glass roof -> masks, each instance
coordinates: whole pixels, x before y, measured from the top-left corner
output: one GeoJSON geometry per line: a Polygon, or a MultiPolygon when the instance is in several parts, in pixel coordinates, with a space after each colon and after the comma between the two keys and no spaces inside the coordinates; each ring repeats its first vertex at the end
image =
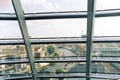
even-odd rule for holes
{"type": "Polygon", "coordinates": [[[76,1],[72,0],[21,0],[21,1],[23,8],[24,12],[27,13],[31,13],[46,12],[54,12],[69,11],[87,11],[87,0],[74,0],[76,1]]]}
{"type": "Polygon", "coordinates": [[[15,13],[12,5],[11,0],[0,0],[0,13],[15,13]]]}
{"type": "Polygon", "coordinates": [[[0,21],[0,26],[1,30],[0,28],[0,35],[1,33],[0,38],[22,38],[19,26],[17,21],[0,21]]]}
{"type": "Polygon", "coordinates": [[[120,9],[120,1],[118,0],[97,0],[96,3],[96,10],[100,10],[111,9],[120,9]]]}
{"type": "MultiPolygon", "coordinates": [[[[43,79],[47,77],[51,79],[52,77],[62,79],[67,78],[79,78],[82,80],[82,78],[86,78],[86,80],[94,80],[91,78],[96,78],[103,80],[115,79],[115,80],[120,78],[120,63],[119,65],[120,59],[120,44],[117,42],[120,42],[119,29],[120,31],[119,25],[120,25],[119,21],[120,17],[119,6],[120,1],[107,0],[0,0],[0,46],[0,79],[4,80],[9,79],[14,79],[33,78],[33,80],[37,80],[38,78],[43,79]],[[112,12],[112,9],[117,9],[117,12],[112,12]],[[97,5],[93,2],[97,1],[97,5]],[[112,37],[117,36],[117,39],[112,37]],[[6,13],[8,15],[3,15],[6,13]],[[11,15],[11,13],[15,13],[11,15]],[[95,12],[96,9],[96,14],[95,12]]],[[[69,80],[71,79],[64,79],[69,80]]]]}
{"type": "Polygon", "coordinates": [[[43,37],[41,38],[45,37],[43,38],[48,37],[81,37],[84,33],[86,36],[86,23],[87,23],[86,19],[55,19],[51,20],[34,20],[26,21],[29,34],[30,34],[31,38],[39,38],[43,37]]]}
{"type": "Polygon", "coordinates": [[[94,32],[94,36],[120,36],[119,32],[120,34],[119,28],[120,30],[119,24],[120,26],[120,17],[116,16],[118,17],[107,17],[99,18],[95,18],[95,25],[94,32]]]}

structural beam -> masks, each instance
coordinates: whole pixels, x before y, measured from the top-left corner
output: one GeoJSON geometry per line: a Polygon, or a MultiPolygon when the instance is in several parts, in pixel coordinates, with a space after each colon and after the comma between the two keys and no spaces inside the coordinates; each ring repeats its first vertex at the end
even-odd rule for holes
{"type": "MultiPolygon", "coordinates": [[[[30,39],[31,44],[62,44],[77,43],[84,43],[82,44],[87,43],[87,40],[83,38],[84,39],[77,37],[79,38],[73,38],[67,39],[69,38],[62,38],[64,39],[60,38],[49,39],[35,38],[30,39]]],[[[15,38],[11,39],[0,39],[0,45],[23,45],[24,43],[22,38],[15,38]]],[[[120,37],[116,38],[112,37],[107,38],[109,37],[104,37],[102,38],[93,38],[93,43],[120,43],[120,37]]]]}
{"type": "Polygon", "coordinates": [[[86,80],[90,80],[91,72],[91,63],[92,59],[91,61],[92,55],[92,49],[93,45],[92,47],[93,43],[93,29],[94,25],[95,11],[95,0],[88,0],[88,8],[87,12],[88,10],[87,19],[87,46],[86,50],[87,48],[86,59],[86,76],[87,76],[86,80]]]}
{"type": "MultiPolygon", "coordinates": [[[[54,19],[66,19],[75,18],[75,19],[79,18],[83,19],[81,18],[87,18],[87,12],[81,13],[80,11],[79,14],[77,12],[73,14],[71,13],[64,12],[64,14],[60,13],[57,13],[57,15],[53,13],[52,15],[44,13],[45,14],[37,13],[32,13],[34,14],[30,13],[32,14],[27,14],[26,12],[25,16],[25,20],[39,20],[54,19]]],[[[110,11],[112,12],[104,11],[105,12],[100,11],[96,11],[95,17],[97,18],[108,17],[113,17],[120,16],[120,11],[117,12],[113,11],[114,12],[110,11]]],[[[0,12],[0,20],[13,20],[13,21],[18,19],[16,17],[15,14],[7,13],[9,14],[1,14],[0,12]]]]}
{"type": "Polygon", "coordinates": [[[33,80],[37,80],[37,73],[35,69],[35,65],[33,55],[30,41],[27,28],[25,20],[24,15],[20,1],[21,0],[12,0],[12,3],[17,17],[20,28],[22,35],[22,36],[24,40],[25,45],[27,54],[28,56],[31,69],[33,78],[33,80]]]}

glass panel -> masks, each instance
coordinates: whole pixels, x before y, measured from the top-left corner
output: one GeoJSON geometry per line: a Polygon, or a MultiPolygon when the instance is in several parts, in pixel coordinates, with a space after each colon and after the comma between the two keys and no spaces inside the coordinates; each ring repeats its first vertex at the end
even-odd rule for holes
{"type": "Polygon", "coordinates": [[[6,60],[17,61],[15,60],[20,61],[16,59],[26,59],[27,57],[26,50],[24,45],[4,45],[2,46],[1,44],[0,49],[0,58],[1,60],[5,60],[8,61],[6,60]]]}
{"type": "Polygon", "coordinates": [[[97,1],[96,5],[97,3],[96,8],[98,10],[111,9],[117,9],[115,8],[119,9],[120,7],[119,2],[120,4],[120,1],[118,0],[114,1],[116,0],[97,0],[96,3],[97,1]],[[109,3],[109,4],[108,5],[108,3],[109,3]]]}
{"type": "Polygon", "coordinates": [[[93,55],[92,53],[93,56],[102,57],[107,57],[105,58],[109,57],[119,59],[120,57],[120,43],[94,43],[93,46],[93,55]]]}
{"type": "MultiPolygon", "coordinates": [[[[117,79],[117,75],[120,75],[120,63],[107,63],[97,62],[95,63],[91,63],[95,66],[91,67],[93,68],[93,72],[91,73],[95,73],[98,74],[96,73],[100,74],[108,74],[109,77],[111,73],[112,74],[114,79],[115,76],[115,74],[117,79]]],[[[106,75],[104,75],[104,76],[105,76],[106,75]]]]}
{"type": "Polygon", "coordinates": [[[80,37],[84,35],[85,37],[86,33],[86,24],[87,20],[85,19],[61,19],[57,20],[55,19],[53,20],[38,20],[30,21],[26,21],[28,26],[28,30],[31,37],[32,38],[38,38],[45,37],[43,38],[48,37],[80,37]]]}
{"type": "Polygon", "coordinates": [[[67,11],[86,11],[87,9],[87,0],[75,0],[77,1],[69,0],[21,0],[23,8],[25,13],[30,13],[45,12],[52,12],[67,11]]]}
{"type": "Polygon", "coordinates": [[[86,45],[84,44],[47,44],[45,45],[39,44],[37,45],[32,45],[32,48],[34,53],[34,57],[37,59],[47,59],[45,60],[51,59],[49,60],[56,59],[70,59],[74,58],[72,59],[79,58],[85,59],[86,53],[86,45]]]}
{"type": "Polygon", "coordinates": [[[24,63],[20,64],[4,64],[0,65],[0,74],[3,75],[16,74],[21,74],[30,73],[31,72],[29,64],[24,64],[26,63],[22,64],[24,63]]]}
{"type": "Polygon", "coordinates": [[[119,20],[120,22],[120,17],[116,16],[118,17],[111,17],[99,18],[95,18],[95,25],[94,36],[119,36],[120,34],[120,30],[119,32],[120,28],[120,26],[119,28],[120,24],[119,20]]]}
{"type": "MultiPolygon", "coordinates": [[[[93,63],[94,67],[93,67],[95,71],[93,73],[107,74],[113,74],[114,77],[117,73],[119,76],[120,72],[120,64],[117,62],[120,61],[120,47],[119,49],[120,44],[118,43],[94,43],[93,46],[93,52],[92,57],[93,55],[92,59],[95,60],[93,59],[97,60],[108,61],[105,63],[106,62],[102,63],[104,62],[99,62],[93,63]],[[113,61],[115,62],[110,62],[113,61]]],[[[107,75],[109,76],[111,75],[107,75]]]]}
{"type": "Polygon", "coordinates": [[[34,64],[36,65],[36,67],[38,74],[44,75],[49,74],[49,75],[56,74],[56,75],[59,74],[57,75],[61,74],[65,75],[63,74],[68,74],[69,75],[70,74],[77,75],[73,73],[77,73],[81,73],[81,75],[86,75],[84,74],[85,72],[85,65],[86,67],[85,62],[78,62],[80,63],[74,62],[67,62],[61,63],[63,62],[59,63],[38,63],[34,64]]]}
{"type": "Polygon", "coordinates": [[[17,21],[0,21],[0,38],[22,38],[22,37],[19,26],[17,21]]]}
{"type": "Polygon", "coordinates": [[[13,8],[11,0],[0,0],[0,13],[15,13],[13,8]]]}
{"type": "Polygon", "coordinates": [[[23,45],[1,45],[0,48],[0,76],[1,74],[0,79],[4,77],[4,78],[8,77],[6,78],[10,77],[8,78],[12,77],[16,77],[20,76],[18,77],[27,76],[31,71],[30,66],[28,62],[27,54],[26,53],[25,46],[23,45]]]}

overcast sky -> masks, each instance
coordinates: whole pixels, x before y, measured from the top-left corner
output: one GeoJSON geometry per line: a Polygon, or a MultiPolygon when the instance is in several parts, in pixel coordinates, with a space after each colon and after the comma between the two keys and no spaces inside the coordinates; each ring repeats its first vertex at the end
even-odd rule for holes
{"type": "MultiPolygon", "coordinates": [[[[26,21],[28,27],[29,35],[33,37],[70,37],[78,37],[82,35],[82,34],[86,34],[86,30],[87,24],[86,26],[87,20],[85,19],[59,19],[55,20],[42,20],[26,21]]],[[[86,11],[87,9],[87,0],[21,0],[23,9],[25,13],[30,13],[35,12],[33,13],[40,12],[50,12],[57,11],[55,12],[62,11],[86,11]]],[[[94,35],[97,36],[120,36],[120,17],[108,17],[104,18],[96,18],[95,20],[95,24],[94,35]]],[[[8,38],[17,37],[21,37],[21,34],[19,29],[18,22],[16,21],[0,21],[0,28],[1,26],[0,33],[0,38],[5,38],[10,37],[8,38]]],[[[120,0],[97,0],[96,8],[97,10],[110,9],[120,8],[120,0]]],[[[0,0],[0,13],[14,13],[14,10],[10,1],[11,0],[0,0]]]]}

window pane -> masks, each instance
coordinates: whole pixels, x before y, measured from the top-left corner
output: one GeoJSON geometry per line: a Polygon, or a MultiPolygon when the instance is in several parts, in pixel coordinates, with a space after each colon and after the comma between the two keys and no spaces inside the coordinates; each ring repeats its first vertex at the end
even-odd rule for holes
{"type": "Polygon", "coordinates": [[[116,16],[118,17],[109,17],[99,18],[95,18],[95,25],[94,36],[119,36],[120,34],[120,30],[119,32],[120,28],[120,26],[119,28],[120,24],[119,20],[120,22],[120,17],[116,16]]]}
{"type": "Polygon", "coordinates": [[[63,60],[68,59],[74,59],[78,58],[79,60],[79,57],[83,59],[85,59],[86,53],[85,49],[86,51],[86,45],[84,44],[45,44],[47,45],[38,44],[36,45],[32,45],[32,49],[34,53],[34,57],[37,59],[44,59],[48,60],[51,59],[49,60],[56,59],[65,59],[63,60]]]}
{"type": "MultiPolygon", "coordinates": [[[[2,45],[4,46],[0,46],[0,74],[3,75],[11,77],[13,77],[17,76],[17,75],[13,76],[15,75],[8,75],[11,74],[18,74],[30,73],[31,72],[30,67],[28,61],[27,54],[26,53],[25,46],[23,45],[2,45]]],[[[18,77],[19,76],[21,75],[18,75],[18,77]]]]}
{"type": "MultiPolygon", "coordinates": [[[[0,70],[1,68],[0,73],[2,75],[6,75],[9,74],[7,75],[12,74],[21,74],[30,73],[31,72],[29,64],[24,64],[26,63],[22,64],[24,63],[20,64],[4,64],[0,65],[0,70]]],[[[11,77],[15,77],[13,76],[15,75],[11,76],[11,77]]]]}
{"type": "Polygon", "coordinates": [[[115,74],[117,79],[117,73],[119,76],[120,72],[120,64],[118,63],[107,63],[97,62],[95,63],[91,63],[94,64],[93,71],[92,73],[104,74],[108,74],[110,76],[112,73],[113,77],[114,79],[115,74]]]}
{"type": "Polygon", "coordinates": [[[97,0],[96,3],[97,1],[96,8],[98,10],[111,9],[115,9],[118,8],[116,9],[120,8],[120,4],[119,6],[120,1],[118,0],[114,1],[116,0],[97,0]]]}
{"type": "Polygon", "coordinates": [[[26,50],[24,45],[1,45],[0,48],[0,59],[3,60],[3,59],[12,60],[14,61],[15,59],[18,60],[16,59],[21,59],[24,58],[22,59],[27,58],[27,55],[26,50]]]}
{"type": "Polygon", "coordinates": [[[81,37],[83,34],[86,35],[86,19],[57,19],[57,20],[55,19],[53,20],[38,20],[30,21],[26,21],[27,23],[29,33],[32,39],[33,38],[48,37],[81,37]]]}
{"type": "Polygon", "coordinates": [[[14,13],[14,11],[11,0],[0,0],[0,13],[14,13]]]}
{"type": "Polygon", "coordinates": [[[17,21],[0,21],[0,29],[1,27],[0,32],[0,38],[21,38],[22,37],[21,34],[19,26],[17,21]]]}
{"type": "Polygon", "coordinates": [[[94,43],[93,46],[93,55],[92,53],[93,56],[104,57],[109,57],[116,58],[117,60],[117,56],[119,59],[120,55],[120,47],[119,49],[120,45],[119,43],[94,43]]]}
{"type": "Polygon", "coordinates": [[[80,63],[74,62],[66,62],[62,63],[63,62],[59,63],[36,63],[36,67],[38,74],[45,75],[45,73],[51,75],[52,74],[56,74],[56,75],[61,73],[61,74],[65,75],[63,74],[72,74],[72,72],[74,76],[75,74],[73,73],[84,73],[81,75],[85,75],[85,66],[86,66],[84,62],[78,62],[80,63]]]}
{"type": "Polygon", "coordinates": [[[29,13],[44,12],[51,12],[66,11],[86,11],[87,9],[87,0],[74,0],[76,1],[72,0],[21,0],[23,8],[25,13],[29,13]]]}
{"type": "Polygon", "coordinates": [[[109,76],[113,74],[113,75],[120,74],[120,68],[119,70],[120,64],[118,63],[120,60],[120,47],[119,49],[120,44],[118,43],[94,43],[93,45],[93,49],[92,58],[93,60],[97,60],[98,61],[94,62],[91,63],[95,65],[95,68],[98,68],[95,70],[97,71],[92,73],[107,74],[111,74],[107,76],[109,76]],[[100,62],[96,62],[99,61],[102,61],[100,62]]]}

